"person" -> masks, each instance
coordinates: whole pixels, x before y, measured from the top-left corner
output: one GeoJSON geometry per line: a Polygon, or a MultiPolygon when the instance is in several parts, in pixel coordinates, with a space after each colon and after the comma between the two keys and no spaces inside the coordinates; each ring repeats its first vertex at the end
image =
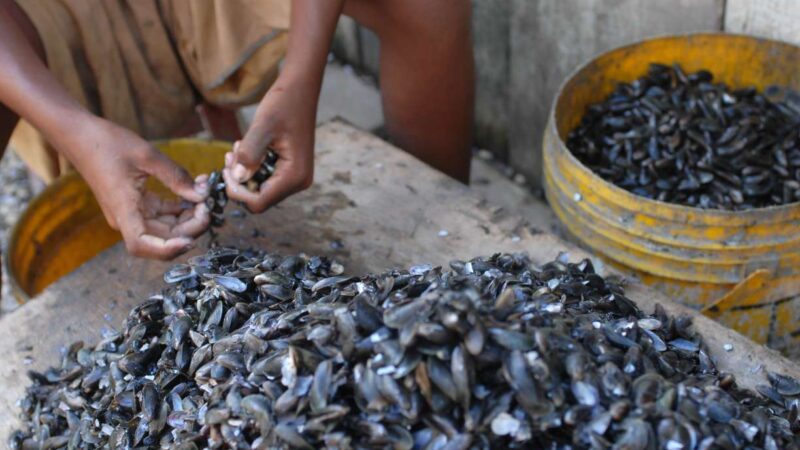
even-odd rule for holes
{"type": "Polygon", "coordinates": [[[130,254],[167,260],[189,249],[209,224],[206,175],[193,179],[146,140],[174,136],[187,129],[197,107],[214,135],[237,141],[226,156],[223,172],[230,198],[244,203],[251,212],[259,213],[312,184],[314,169],[313,153],[316,109],[328,53],[339,16],[344,13],[375,32],[380,40],[380,85],[387,133],[398,146],[459,180],[468,181],[474,80],[470,29],[471,1],[385,0],[223,0],[0,0],[0,149],[6,148],[12,133],[22,153],[43,143],[40,157],[27,157],[51,176],[69,166],[77,170],[91,187],[109,224],[120,231],[130,254]],[[270,149],[278,155],[275,174],[255,192],[244,187],[270,149]],[[250,128],[240,137],[231,109],[255,101],[259,103],[250,128]],[[157,178],[181,199],[167,201],[145,191],[144,182],[150,176],[157,178]]]}

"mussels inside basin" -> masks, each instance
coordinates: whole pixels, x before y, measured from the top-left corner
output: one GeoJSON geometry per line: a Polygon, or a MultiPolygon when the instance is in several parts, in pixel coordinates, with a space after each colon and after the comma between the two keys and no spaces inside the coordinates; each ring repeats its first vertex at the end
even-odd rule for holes
{"type": "Polygon", "coordinates": [[[795,92],[776,102],[752,88],[734,89],[716,81],[708,69],[686,74],[679,65],[651,64],[648,74],[630,83],[621,83],[604,102],[589,106],[580,124],[569,133],[566,143],[571,152],[583,163],[604,179],[637,195],[665,202],[710,209],[741,210],[800,202],[800,96],[795,92]]]}

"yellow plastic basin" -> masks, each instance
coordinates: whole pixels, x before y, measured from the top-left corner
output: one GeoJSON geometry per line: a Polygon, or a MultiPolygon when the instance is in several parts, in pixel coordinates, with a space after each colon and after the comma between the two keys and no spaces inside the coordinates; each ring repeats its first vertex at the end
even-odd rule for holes
{"type": "Polygon", "coordinates": [[[708,69],[721,81],[735,88],[753,86],[762,91],[773,86],[800,91],[800,48],[786,43],[743,36],[722,34],[694,34],[653,39],[620,48],[601,55],[578,69],[563,84],[553,105],[544,137],[544,167],[546,192],[549,202],[570,233],[585,245],[617,266],[637,275],[646,283],[665,292],[675,299],[703,310],[708,315],[762,343],[797,334],[800,329],[800,308],[796,297],[800,294],[800,203],[738,212],[706,210],[659,202],[634,195],[605,181],[577,160],[565,146],[566,135],[578,125],[588,106],[606,98],[619,82],[630,82],[644,75],[652,62],[680,64],[687,72],[708,69]]]}
{"type": "MultiPolygon", "coordinates": [[[[56,280],[72,271],[102,251],[121,240],[120,234],[109,227],[100,208],[87,184],[77,173],[70,173],[55,181],[34,199],[13,228],[4,257],[14,295],[19,302],[25,302],[42,291],[56,280]]],[[[179,139],[153,143],[164,153],[194,176],[221,168],[224,163],[224,155],[230,148],[230,143],[195,139],[179,139]]],[[[169,191],[152,178],[148,183],[148,189],[164,194],[169,191]]]]}

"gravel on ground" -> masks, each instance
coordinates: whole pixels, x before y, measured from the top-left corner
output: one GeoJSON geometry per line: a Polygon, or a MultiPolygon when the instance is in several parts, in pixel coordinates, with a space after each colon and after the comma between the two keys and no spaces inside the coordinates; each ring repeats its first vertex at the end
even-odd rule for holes
{"type": "MultiPolygon", "coordinates": [[[[5,251],[11,230],[16,222],[31,200],[33,192],[29,174],[24,163],[14,152],[8,149],[0,160],[0,245],[5,251]]],[[[4,262],[2,268],[2,289],[0,293],[0,312],[4,313],[15,309],[18,305],[11,292],[7,270],[4,262]]]]}

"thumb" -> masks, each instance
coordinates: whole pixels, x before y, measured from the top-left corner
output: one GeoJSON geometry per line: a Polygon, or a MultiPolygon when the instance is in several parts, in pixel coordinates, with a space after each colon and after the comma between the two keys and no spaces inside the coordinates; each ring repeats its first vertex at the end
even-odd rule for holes
{"type": "Polygon", "coordinates": [[[195,183],[186,170],[179,166],[173,161],[165,155],[155,149],[145,165],[145,171],[156,178],[175,194],[187,200],[194,202],[203,202],[208,195],[208,185],[201,180],[195,183]]]}
{"type": "Polygon", "coordinates": [[[244,137],[241,141],[237,141],[233,147],[233,158],[231,172],[235,180],[242,183],[250,179],[257,170],[263,161],[267,153],[267,148],[271,140],[271,133],[258,130],[252,128],[244,137]]]}

